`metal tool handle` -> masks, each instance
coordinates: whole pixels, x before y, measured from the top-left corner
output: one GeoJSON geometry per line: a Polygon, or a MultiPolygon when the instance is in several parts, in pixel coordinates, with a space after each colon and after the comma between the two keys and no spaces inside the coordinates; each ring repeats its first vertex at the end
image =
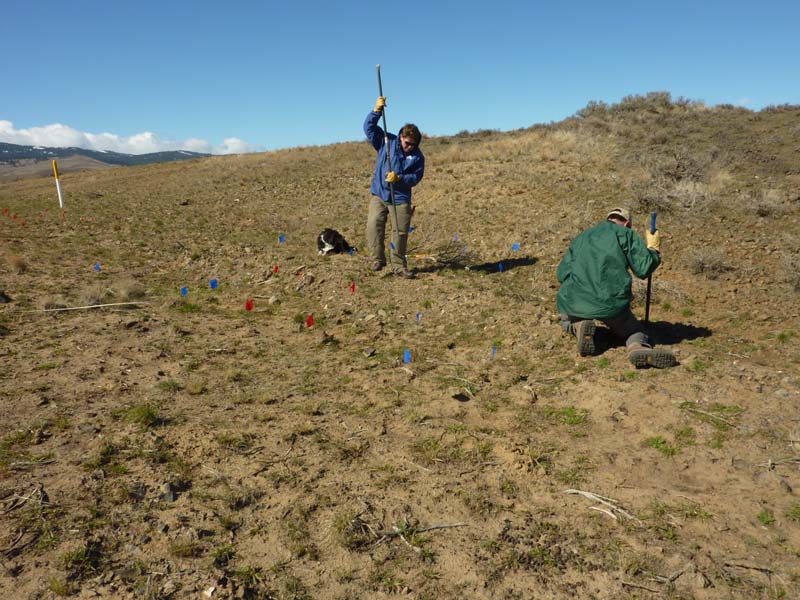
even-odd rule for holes
{"type": "MultiPolygon", "coordinates": [[[[388,137],[388,130],[386,120],[386,112],[385,107],[382,111],[382,118],[384,134],[384,143],[386,150],[387,171],[392,171],[392,166],[390,148],[388,137]]],[[[389,183],[390,199],[393,217],[392,222],[392,226],[393,234],[397,236],[399,242],[399,229],[397,225],[397,211],[394,198],[394,187],[392,183],[389,183]]],[[[383,96],[383,93],[380,64],[377,64],[376,66],[379,89],[379,96],[383,96]]],[[[390,253],[390,261],[394,270],[393,258],[394,252],[393,247],[390,253]]]]}
{"type": "MultiPolygon", "coordinates": [[[[644,320],[645,324],[649,324],[651,297],[652,278],[652,274],[647,277],[646,299],[645,316],[644,320]]],[[[653,234],[656,232],[656,211],[651,212],[650,227],[650,233],[653,234]]]]}

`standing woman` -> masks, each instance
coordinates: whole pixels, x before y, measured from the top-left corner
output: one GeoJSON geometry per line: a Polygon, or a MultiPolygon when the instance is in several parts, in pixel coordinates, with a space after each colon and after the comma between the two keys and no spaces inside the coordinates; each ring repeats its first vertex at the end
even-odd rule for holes
{"type": "Polygon", "coordinates": [[[364,131],[369,141],[378,153],[370,191],[372,195],[369,206],[366,230],[367,245],[373,259],[372,271],[380,271],[386,266],[385,241],[386,222],[390,215],[393,222],[391,262],[395,275],[413,279],[414,273],[407,268],[406,252],[409,227],[413,210],[411,202],[412,188],[423,179],[425,159],[419,148],[421,133],[415,124],[404,124],[398,135],[388,134],[378,124],[386,104],[386,97],[380,96],[377,100],[373,111],[369,112],[364,123],[364,131]]]}

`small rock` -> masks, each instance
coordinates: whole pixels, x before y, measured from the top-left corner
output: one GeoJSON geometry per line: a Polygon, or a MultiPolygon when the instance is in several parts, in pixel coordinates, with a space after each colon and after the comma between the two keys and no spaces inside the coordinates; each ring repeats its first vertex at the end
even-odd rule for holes
{"type": "Polygon", "coordinates": [[[130,486],[129,491],[129,495],[133,500],[138,502],[142,501],[145,497],[147,492],[147,486],[141,482],[137,482],[130,486]]]}
{"type": "Polygon", "coordinates": [[[0,290],[0,304],[9,303],[13,301],[11,297],[6,294],[3,290],[0,290]]]}
{"type": "Polygon", "coordinates": [[[365,357],[369,358],[375,355],[376,353],[376,349],[371,347],[369,348],[364,349],[363,353],[365,357]]]}
{"type": "Polygon", "coordinates": [[[161,587],[161,592],[162,596],[169,596],[175,593],[178,589],[174,581],[169,580],[161,587]]]}
{"type": "Polygon", "coordinates": [[[324,331],[322,331],[320,338],[320,344],[325,345],[334,345],[338,344],[338,340],[331,334],[324,331]]]}
{"type": "Polygon", "coordinates": [[[176,494],[169,482],[163,483],[160,489],[161,491],[160,498],[165,501],[170,502],[174,502],[176,499],[176,494]]]}

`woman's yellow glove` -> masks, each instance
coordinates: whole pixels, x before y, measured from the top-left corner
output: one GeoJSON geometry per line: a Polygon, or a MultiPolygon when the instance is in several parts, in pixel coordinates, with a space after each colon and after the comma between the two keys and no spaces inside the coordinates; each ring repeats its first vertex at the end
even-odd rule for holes
{"type": "Polygon", "coordinates": [[[386,104],[386,97],[384,96],[380,96],[377,100],[375,105],[374,112],[382,112],[386,104]]]}
{"type": "Polygon", "coordinates": [[[385,181],[391,184],[397,183],[399,180],[400,182],[400,177],[393,171],[388,171],[386,177],[385,181]]]}

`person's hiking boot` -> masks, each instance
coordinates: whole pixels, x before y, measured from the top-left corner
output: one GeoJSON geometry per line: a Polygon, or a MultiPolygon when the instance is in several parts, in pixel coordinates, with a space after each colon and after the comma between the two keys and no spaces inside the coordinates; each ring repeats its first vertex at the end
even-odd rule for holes
{"type": "Polygon", "coordinates": [[[581,356],[587,356],[595,354],[596,350],[594,337],[596,330],[596,325],[594,320],[582,320],[573,325],[575,334],[577,338],[577,343],[578,351],[581,356]]]}
{"type": "Polygon", "coordinates": [[[378,260],[375,260],[370,267],[371,270],[375,272],[381,271],[385,266],[385,263],[382,262],[378,260]]]}
{"type": "Polygon", "coordinates": [[[668,350],[655,349],[651,347],[641,344],[633,344],[627,347],[628,358],[633,365],[637,368],[653,367],[656,368],[667,368],[675,366],[677,363],[675,356],[668,350]]]}
{"type": "Polygon", "coordinates": [[[405,267],[401,267],[394,270],[394,275],[408,279],[415,279],[416,277],[415,273],[409,270],[405,267]]]}

